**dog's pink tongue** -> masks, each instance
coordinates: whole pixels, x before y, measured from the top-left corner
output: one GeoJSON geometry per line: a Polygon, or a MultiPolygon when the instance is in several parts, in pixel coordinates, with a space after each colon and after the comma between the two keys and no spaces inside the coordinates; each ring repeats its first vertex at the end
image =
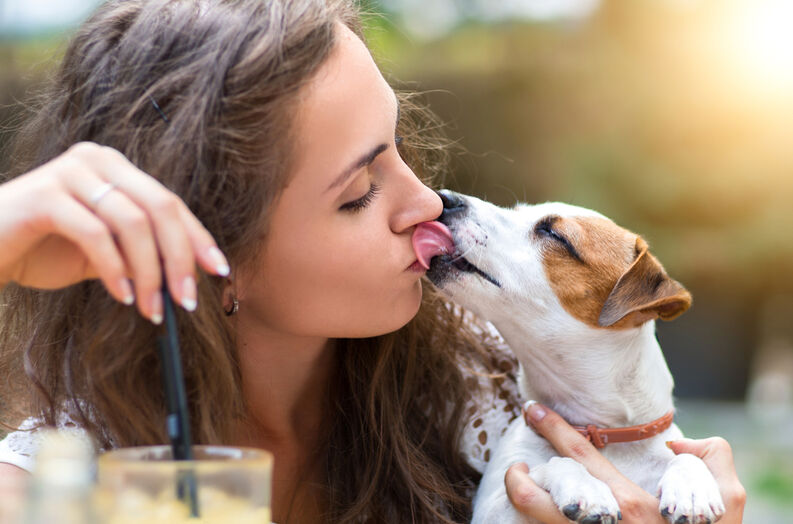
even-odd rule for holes
{"type": "Polygon", "coordinates": [[[450,231],[447,226],[437,221],[424,222],[417,225],[412,237],[412,244],[419,263],[425,269],[429,269],[430,260],[437,255],[454,253],[454,242],[450,231]]]}

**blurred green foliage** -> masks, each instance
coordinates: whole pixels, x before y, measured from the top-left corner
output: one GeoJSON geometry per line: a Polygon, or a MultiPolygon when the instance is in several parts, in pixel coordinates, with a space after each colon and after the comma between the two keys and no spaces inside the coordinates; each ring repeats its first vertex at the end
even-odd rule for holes
{"type": "Polygon", "coordinates": [[[768,468],[761,473],[757,474],[751,481],[750,488],[752,492],[771,500],[775,503],[789,508],[793,508],[793,472],[788,470],[784,470],[777,465],[768,465],[768,468]]]}

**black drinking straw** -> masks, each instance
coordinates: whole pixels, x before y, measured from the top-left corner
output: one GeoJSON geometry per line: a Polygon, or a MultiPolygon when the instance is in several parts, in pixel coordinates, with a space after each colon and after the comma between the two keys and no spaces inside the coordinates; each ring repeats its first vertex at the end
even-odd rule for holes
{"type": "MultiPolygon", "coordinates": [[[[178,333],[174,305],[166,283],[162,287],[164,318],[164,330],[158,338],[162,367],[162,372],[167,411],[166,426],[172,449],[173,458],[178,461],[194,460],[184,379],[179,347],[178,333]]],[[[189,505],[192,517],[199,517],[196,477],[192,468],[179,471],[177,483],[177,496],[189,505]]]]}

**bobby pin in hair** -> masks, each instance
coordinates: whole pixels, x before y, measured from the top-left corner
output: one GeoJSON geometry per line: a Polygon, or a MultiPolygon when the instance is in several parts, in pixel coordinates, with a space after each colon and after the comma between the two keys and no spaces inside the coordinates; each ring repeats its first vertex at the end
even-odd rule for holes
{"type": "Polygon", "coordinates": [[[166,123],[168,124],[170,123],[168,118],[163,111],[154,98],[150,95],[149,94],[149,98],[152,104],[155,109],[166,123]]]}

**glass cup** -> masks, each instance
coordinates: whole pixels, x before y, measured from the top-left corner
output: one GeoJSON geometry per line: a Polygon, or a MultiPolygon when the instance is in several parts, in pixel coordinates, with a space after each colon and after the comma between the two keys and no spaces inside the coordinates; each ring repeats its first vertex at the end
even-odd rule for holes
{"type": "Polygon", "coordinates": [[[166,445],[116,449],[103,454],[98,458],[98,481],[96,495],[96,509],[101,522],[109,524],[211,524],[219,523],[271,524],[270,500],[273,457],[270,453],[260,449],[217,446],[193,446],[194,461],[173,461],[171,447],[166,445]]]}

